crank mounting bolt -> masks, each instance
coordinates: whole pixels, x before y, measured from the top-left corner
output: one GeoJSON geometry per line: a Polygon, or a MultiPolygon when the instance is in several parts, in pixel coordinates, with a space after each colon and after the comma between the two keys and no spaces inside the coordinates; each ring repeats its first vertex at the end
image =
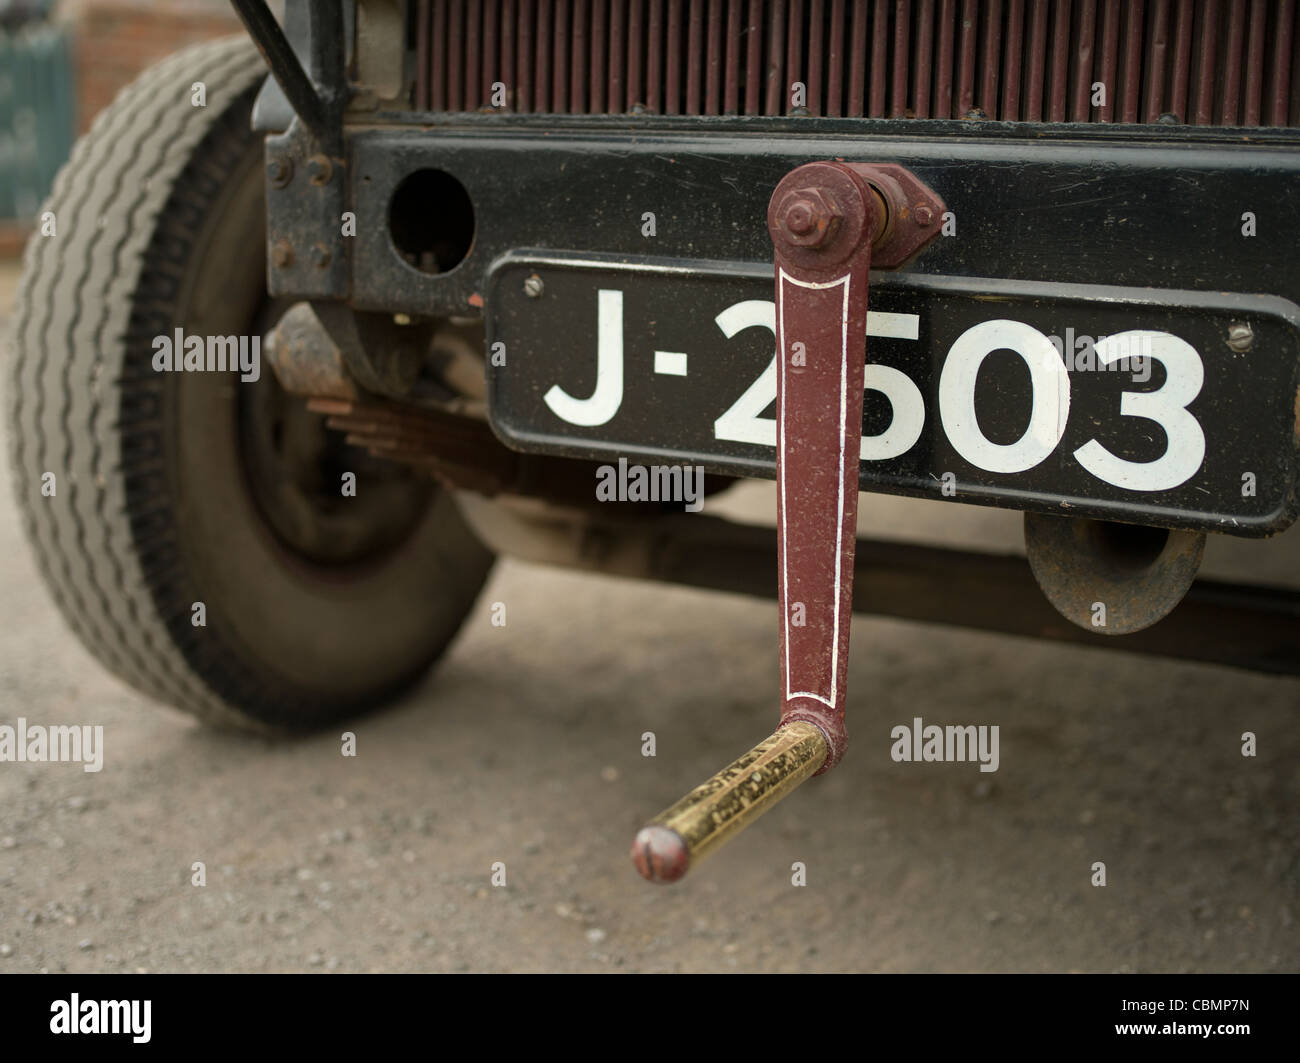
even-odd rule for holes
{"type": "Polygon", "coordinates": [[[814,187],[793,189],[782,201],[777,213],[777,224],[792,245],[811,248],[820,247],[834,237],[842,217],[842,213],[833,198],[822,189],[814,187]]]}

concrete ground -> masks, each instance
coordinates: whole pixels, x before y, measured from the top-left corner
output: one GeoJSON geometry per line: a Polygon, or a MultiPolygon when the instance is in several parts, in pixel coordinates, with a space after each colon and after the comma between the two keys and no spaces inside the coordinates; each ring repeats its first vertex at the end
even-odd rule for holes
{"type": "MultiPolygon", "coordinates": [[[[0,640],[0,722],[103,724],[105,768],[93,775],[72,764],[0,764],[0,971],[1271,971],[1300,969],[1300,681],[872,618],[854,620],[849,755],[834,773],[812,782],[677,887],[651,887],[633,873],[627,847],[641,823],[767,733],[777,714],[774,606],[770,603],[502,563],[443,664],[402,703],[355,724],[358,756],[341,758],[337,732],[282,744],[209,731],[123,687],[82,650],[47,600],[9,502],[0,507],[0,589],[8,616],[0,640]],[[927,722],[1000,726],[1000,770],[981,774],[973,764],[895,764],[889,730],[919,715],[927,722]],[[1241,756],[1242,732],[1257,734],[1258,757],[1241,756]],[[504,629],[489,622],[495,601],[509,606],[504,629]],[[643,732],[655,732],[657,756],[641,756],[643,732]],[[192,885],[193,862],[206,864],[206,886],[192,885]],[[1095,862],[1105,863],[1106,886],[1093,886],[1095,862]],[[805,865],[806,886],[792,885],[794,863],[805,865]],[[496,862],[505,864],[505,886],[491,884],[496,862]]],[[[1002,547],[1015,541],[1019,517],[992,511],[868,497],[865,530],[1002,547]]],[[[1210,572],[1300,580],[1296,533],[1253,550],[1214,544],[1210,572]]],[[[771,485],[749,485],[726,508],[759,519],[772,511],[771,485]]],[[[4,462],[0,498],[11,498],[4,462]]]]}

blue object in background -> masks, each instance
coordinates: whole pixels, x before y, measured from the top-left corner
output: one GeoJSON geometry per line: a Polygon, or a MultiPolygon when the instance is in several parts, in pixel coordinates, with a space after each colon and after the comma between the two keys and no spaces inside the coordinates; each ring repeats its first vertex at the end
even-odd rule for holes
{"type": "Polygon", "coordinates": [[[49,191],[58,168],[67,160],[75,135],[75,110],[72,50],[69,34],[61,27],[37,21],[12,31],[0,29],[0,219],[12,219],[35,224],[37,211],[49,191]]]}

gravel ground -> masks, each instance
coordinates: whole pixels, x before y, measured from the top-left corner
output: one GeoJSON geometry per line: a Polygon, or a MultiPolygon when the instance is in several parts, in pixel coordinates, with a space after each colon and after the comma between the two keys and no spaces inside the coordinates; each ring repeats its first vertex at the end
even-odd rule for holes
{"type": "MultiPolygon", "coordinates": [[[[283,744],[207,731],[119,685],[80,648],[47,600],[9,504],[0,507],[0,587],[8,616],[0,642],[0,722],[103,724],[106,761],[97,775],[70,764],[0,764],[0,971],[1263,971],[1300,969],[1300,681],[869,618],[854,620],[849,755],[837,771],[811,783],[676,888],[654,888],[635,876],[626,850],[638,825],[768,732],[776,714],[775,609],[768,603],[502,563],[450,654],[421,687],[396,706],[354,724],[358,756],[342,758],[338,732],[283,744]],[[928,722],[1000,726],[1000,768],[892,762],[889,729],[918,715],[928,722]],[[1258,757],[1240,755],[1245,730],[1258,735],[1258,757]],[[642,732],[656,732],[657,757],[641,756],[642,732]],[[506,627],[489,622],[495,601],[508,604],[506,627]],[[1091,885],[1095,861],[1106,864],[1106,887],[1091,885]],[[193,862],[206,864],[206,886],[191,884],[193,862]],[[806,886],[791,885],[794,862],[806,865],[806,886]],[[491,884],[495,862],[505,863],[506,885],[491,884]]],[[[991,511],[868,499],[869,526],[937,541],[1010,540],[1019,518],[991,511]]],[[[1300,578],[1292,535],[1260,549],[1254,570],[1300,578]]],[[[770,514],[769,486],[745,488],[731,509],[770,514]]],[[[1214,551],[1212,571],[1238,573],[1242,549],[1214,551]]]]}

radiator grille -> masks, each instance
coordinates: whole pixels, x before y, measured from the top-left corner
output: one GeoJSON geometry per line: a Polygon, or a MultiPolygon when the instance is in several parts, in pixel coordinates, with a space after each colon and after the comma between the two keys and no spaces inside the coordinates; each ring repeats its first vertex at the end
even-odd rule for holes
{"type": "Polygon", "coordinates": [[[421,110],[464,112],[492,105],[494,83],[504,86],[505,108],[514,112],[574,114],[648,112],[675,115],[816,115],[836,117],[933,118],[984,117],[1019,121],[1149,123],[1164,118],[1197,125],[1300,126],[1300,36],[1296,32],[1295,0],[854,0],[419,0],[415,14],[417,73],[414,104],[421,110]]]}

